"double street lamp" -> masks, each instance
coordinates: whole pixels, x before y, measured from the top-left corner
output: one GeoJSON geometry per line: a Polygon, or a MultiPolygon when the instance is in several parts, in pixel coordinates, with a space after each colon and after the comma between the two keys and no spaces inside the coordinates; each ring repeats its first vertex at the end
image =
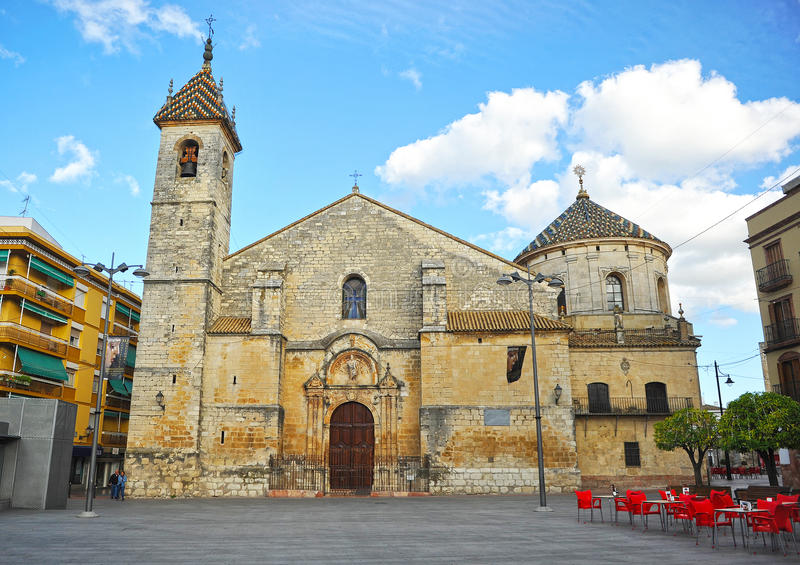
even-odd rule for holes
{"type": "MultiPolygon", "coordinates": [[[[540,403],[539,394],[535,339],[535,321],[533,309],[533,284],[547,281],[550,287],[561,287],[565,284],[560,278],[553,276],[549,277],[539,273],[532,279],[529,264],[527,270],[527,278],[522,277],[517,271],[511,274],[504,274],[496,281],[500,285],[506,286],[516,282],[522,282],[528,286],[532,364],[533,370],[533,383],[535,410],[535,417],[537,440],[537,452],[539,483],[540,505],[536,511],[553,511],[546,505],[545,480],[542,441],[540,403]]],[[[560,397],[560,387],[556,394],[560,397]]]]}
{"type": "Polygon", "coordinates": [[[111,267],[107,267],[100,262],[93,265],[84,263],[74,268],[74,273],[78,276],[84,278],[93,270],[99,273],[107,273],[108,279],[104,328],[104,345],[101,351],[100,376],[96,397],[94,428],[90,463],[87,486],[85,509],[78,517],[92,518],[98,516],[93,510],[93,503],[95,495],[96,465],[98,443],[103,384],[105,377],[106,354],[109,324],[111,313],[111,298],[114,273],[125,272],[130,268],[136,267],[132,275],[142,278],[150,274],[140,265],[128,265],[124,262],[114,268],[114,254],[112,252],[111,267]]]}

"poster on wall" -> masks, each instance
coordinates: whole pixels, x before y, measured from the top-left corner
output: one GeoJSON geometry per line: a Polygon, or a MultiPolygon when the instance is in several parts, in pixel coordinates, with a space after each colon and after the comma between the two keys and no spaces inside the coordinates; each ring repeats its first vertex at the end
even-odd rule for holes
{"type": "Polygon", "coordinates": [[[122,379],[127,357],[130,337],[118,336],[108,336],[106,340],[106,346],[105,369],[106,377],[110,379],[122,379]]]}
{"type": "Polygon", "coordinates": [[[520,379],[522,367],[527,346],[511,346],[507,348],[507,379],[508,383],[513,383],[520,379]]]}

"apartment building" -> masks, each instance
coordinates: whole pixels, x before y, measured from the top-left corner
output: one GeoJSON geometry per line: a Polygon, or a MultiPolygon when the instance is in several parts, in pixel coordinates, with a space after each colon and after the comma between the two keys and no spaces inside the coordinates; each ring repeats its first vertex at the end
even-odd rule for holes
{"type": "Polygon", "coordinates": [[[72,269],[82,262],[67,252],[34,218],[0,217],[0,397],[17,396],[60,399],[77,405],[71,475],[71,483],[85,484],[95,426],[94,415],[98,391],[101,396],[101,411],[99,417],[98,484],[105,484],[107,476],[122,464],[125,452],[141,302],[138,295],[116,284],[112,287],[111,304],[107,303],[108,280],[103,274],[93,270],[86,278],[78,278],[72,269]],[[100,359],[104,347],[108,347],[107,378],[100,382],[100,359]],[[109,338],[103,335],[105,320],[109,316],[109,338]]]}

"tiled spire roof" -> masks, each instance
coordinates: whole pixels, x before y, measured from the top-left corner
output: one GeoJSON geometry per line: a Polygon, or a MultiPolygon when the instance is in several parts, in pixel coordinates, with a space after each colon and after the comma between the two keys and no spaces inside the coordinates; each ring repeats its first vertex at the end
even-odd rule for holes
{"type": "Polygon", "coordinates": [[[174,96],[168,96],[166,102],[153,118],[154,122],[160,127],[165,124],[179,122],[190,122],[207,121],[220,122],[231,136],[234,142],[236,151],[241,151],[241,144],[236,131],[234,118],[229,113],[222,97],[222,80],[218,86],[212,74],[210,62],[211,58],[211,43],[208,39],[204,56],[204,63],[200,71],[193,76],[174,96]]]}
{"type": "Polygon", "coordinates": [[[588,193],[581,187],[575,202],[544,229],[519,255],[521,256],[534,250],[557,244],[584,239],[619,238],[635,238],[646,239],[661,243],[662,241],[642,228],[638,225],[594,202],[590,199],[588,193]]]}

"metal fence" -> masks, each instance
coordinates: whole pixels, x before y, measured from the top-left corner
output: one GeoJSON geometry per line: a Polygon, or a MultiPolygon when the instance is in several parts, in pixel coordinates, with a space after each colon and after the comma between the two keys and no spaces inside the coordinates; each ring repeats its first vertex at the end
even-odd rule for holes
{"type": "Polygon", "coordinates": [[[375,460],[372,466],[366,465],[343,466],[338,464],[334,469],[325,460],[308,458],[303,455],[270,456],[269,464],[269,490],[302,490],[329,493],[408,492],[429,492],[431,479],[441,474],[445,470],[431,467],[427,458],[415,457],[400,457],[390,460],[375,460]]]}
{"type": "Polygon", "coordinates": [[[607,397],[603,398],[573,397],[573,406],[576,415],[667,415],[684,408],[693,407],[692,398],[688,397],[607,397]]]}

